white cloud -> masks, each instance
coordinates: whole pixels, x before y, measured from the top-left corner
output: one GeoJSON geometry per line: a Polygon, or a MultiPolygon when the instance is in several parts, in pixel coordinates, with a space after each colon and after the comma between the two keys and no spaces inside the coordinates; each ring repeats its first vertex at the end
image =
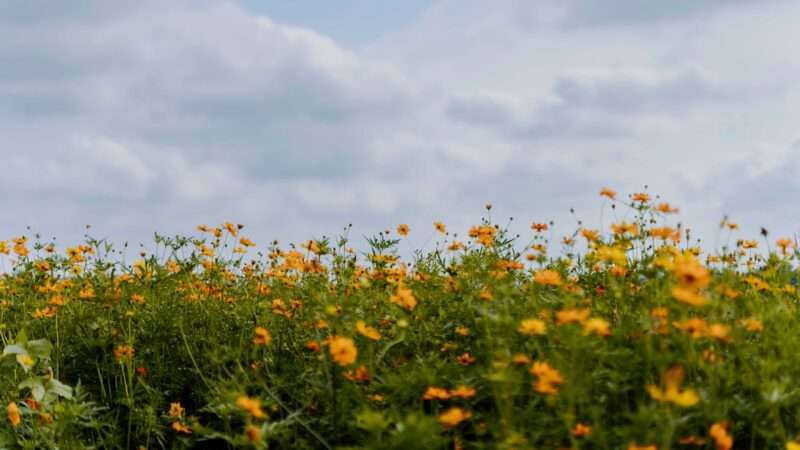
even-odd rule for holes
{"type": "MultiPolygon", "coordinates": [[[[248,14],[231,2],[143,2],[119,8],[88,0],[54,11],[40,2],[4,4],[0,11],[0,130],[0,147],[6,170],[0,182],[16,215],[0,228],[4,234],[16,233],[27,223],[70,238],[80,233],[79,224],[91,221],[108,236],[145,240],[153,230],[190,231],[197,222],[234,220],[251,225],[257,238],[300,239],[333,231],[352,221],[369,233],[405,220],[416,230],[442,218],[465,224],[477,219],[486,200],[520,220],[553,218],[570,223],[569,206],[594,218],[596,189],[605,184],[629,192],[646,184],[684,207],[688,220],[709,228],[725,212],[743,212],[728,192],[751,192],[749,205],[780,204],[752,185],[767,185],[786,200],[796,153],[800,64],[791,58],[800,6],[788,1],[764,2],[680,1],[647,8],[628,0],[604,2],[503,0],[490,4],[477,0],[437,1],[417,21],[360,50],[349,49],[310,29],[248,14]]],[[[771,210],[777,227],[791,230],[794,216],[776,206],[771,210]]]]}

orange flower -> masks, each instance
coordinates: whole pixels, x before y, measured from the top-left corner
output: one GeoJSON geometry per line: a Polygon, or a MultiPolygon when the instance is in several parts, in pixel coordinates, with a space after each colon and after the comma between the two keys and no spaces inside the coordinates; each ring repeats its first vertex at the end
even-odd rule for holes
{"type": "Polygon", "coordinates": [[[407,224],[401,224],[397,226],[397,230],[398,234],[402,236],[406,236],[409,234],[410,228],[407,224]]]}
{"type": "Polygon", "coordinates": [[[634,193],[632,196],[632,200],[638,202],[645,203],[649,201],[650,199],[650,195],[646,193],[634,193]]]}
{"type": "Polygon", "coordinates": [[[664,240],[671,239],[675,232],[673,228],[666,226],[664,227],[655,227],[650,229],[649,232],[650,236],[664,240]]]}
{"type": "Polygon", "coordinates": [[[378,340],[382,337],[379,331],[373,327],[367,326],[365,322],[361,320],[358,320],[355,327],[358,333],[372,340],[378,340]]]}
{"type": "Polygon", "coordinates": [[[433,386],[432,386],[427,388],[427,389],[423,395],[423,400],[446,400],[450,398],[450,394],[447,389],[433,386]]]}
{"type": "Polygon", "coordinates": [[[361,382],[370,381],[370,375],[368,370],[365,365],[361,365],[354,370],[348,370],[344,375],[345,378],[351,381],[361,382]]]}
{"type": "Polygon", "coordinates": [[[674,366],[666,371],[662,377],[663,389],[654,385],[647,385],[647,391],[654,400],[661,402],[668,402],[679,406],[686,407],[692,406],[700,400],[698,394],[692,389],[680,390],[680,385],[684,377],[684,369],[680,366],[674,366]]]}
{"type": "Polygon", "coordinates": [[[710,282],[710,272],[690,254],[684,254],[675,258],[673,269],[673,273],[681,286],[691,289],[701,289],[707,287],[710,282]]]}
{"type": "Polygon", "coordinates": [[[171,424],[171,428],[176,432],[189,435],[192,434],[191,428],[188,426],[179,422],[174,422],[171,424]]]}
{"type": "Polygon", "coordinates": [[[561,310],[556,312],[556,324],[559,325],[575,323],[582,323],[586,321],[591,313],[591,309],[585,308],[577,309],[573,308],[561,310]]]}
{"type": "Polygon", "coordinates": [[[456,426],[462,422],[468,419],[472,416],[471,412],[462,409],[458,407],[452,407],[439,415],[438,420],[442,425],[446,427],[451,428],[456,426]]]}
{"type": "Polygon", "coordinates": [[[559,273],[553,270],[546,269],[535,272],[533,279],[535,283],[540,284],[546,286],[559,286],[561,283],[561,278],[559,273]]]}
{"type": "Polygon", "coordinates": [[[534,223],[530,227],[536,232],[548,231],[548,224],[544,223],[534,223]]]}
{"type": "Polygon", "coordinates": [[[664,202],[657,204],[656,209],[660,212],[661,212],[665,214],[670,214],[679,212],[680,211],[676,208],[672,207],[669,203],[665,202],[664,202]]]}
{"type": "Polygon", "coordinates": [[[14,402],[10,402],[7,407],[7,416],[10,423],[13,427],[17,427],[21,422],[21,418],[17,404],[14,402]]]}
{"type": "Polygon", "coordinates": [[[186,410],[182,407],[180,402],[172,402],[170,405],[169,413],[170,417],[174,418],[178,418],[182,417],[186,410]]]}
{"type": "Polygon", "coordinates": [[[739,321],[744,327],[747,331],[754,332],[759,332],[763,331],[763,324],[760,320],[753,318],[746,318],[739,321]]]}
{"type": "Polygon", "coordinates": [[[581,235],[589,242],[594,242],[598,240],[599,240],[600,234],[598,230],[594,230],[583,228],[580,231],[581,235]]]}
{"type": "Polygon", "coordinates": [[[605,319],[595,317],[589,319],[583,323],[584,334],[586,335],[594,333],[598,336],[603,337],[611,336],[610,325],[605,319]]]}
{"type": "Polygon", "coordinates": [[[440,233],[445,234],[446,232],[446,227],[444,223],[440,222],[436,221],[438,222],[434,222],[433,224],[436,230],[440,233]]]}
{"type": "Polygon", "coordinates": [[[256,345],[269,345],[272,341],[272,336],[266,328],[259,326],[255,328],[255,335],[252,342],[256,345]]]}
{"type": "Polygon", "coordinates": [[[129,345],[118,345],[114,350],[114,354],[115,358],[119,361],[127,360],[131,360],[135,355],[135,351],[133,347],[129,345]]]}
{"type": "Polygon", "coordinates": [[[634,223],[629,223],[624,221],[619,223],[611,225],[612,232],[616,235],[620,235],[629,234],[632,236],[637,236],[639,233],[639,229],[638,224],[634,223]]]}
{"type": "Polygon", "coordinates": [[[537,392],[550,395],[555,394],[559,391],[557,386],[564,383],[563,376],[546,362],[534,361],[530,369],[530,373],[538,378],[534,384],[534,388],[537,392]]]}
{"type": "Polygon", "coordinates": [[[546,324],[543,320],[537,319],[525,319],[520,322],[520,324],[518,328],[518,332],[525,335],[542,335],[546,334],[546,324]]]}
{"type": "Polygon", "coordinates": [[[450,391],[450,395],[453,397],[459,397],[465,399],[471,398],[471,397],[475,396],[476,392],[477,391],[473,388],[467,386],[461,385],[455,389],[450,391]]]}
{"type": "Polygon", "coordinates": [[[466,366],[473,364],[476,360],[472,355],[467,352],[456,358],[457,363],[461,365],[466,366]]]}
{"type": "Polygon", "coordinates": [[[401,285],[398,285],[397,289],[394,295],[390,296],[390,301],[410,311],[414,309],[417,305],[417,301],[413,294],[412,290],[401,285]]]}
{"type": "Polygon", "coordinates": [[[581,423],[577,423],[571,431],[572,435],[576,437],[581,437],[590,436],[592,432],[591,426],[581,423]]]}
{"type": "Polygon", "coordinates": [[[261,408],[261,404],[260,400],[251,398],[243,395],[238,397],[236,401],[236,405],[241,409],[246,412],[252,417],[258,419],[262,419],[266,417],[266,415],[261,408]]]}
{"type": "Polygon", "coordinates": [[[708,301],[707,297],[693,289],[677,286],[672,289],[672,294],[675,299],[683,303],[693,306],[701,306],[705,305],[708,301]]]}
{"type": "Polygon", "coordinates": [[[342,366],[346,366],[355,362],[357,357],[357,349],[353,340],[347,337],[339,336],[332,336],[329,341],[329,350],[333,361],[342,366]]]}
{"type": "Polygon", "coordinates": [[[235,225],[229,222],[224,222],[223,226],[232,236],[236,237],[238,233],[239,229],[243,228],[243,226],[241,225],[235,225]]]}
{"type": "Polygon", "coordinates": [[[717,450],[730,450],[733,445],[733,439],[727,430],[727,423],[721,422],[717,422],[712,424],[709,430],[709,436],[713,439],[717,450]]]}
{"type": "Polygon", "coordinates": [[[603,187],[598,195],[603,196],[613,200],[615,199],[617,192],[609,188],[605,187],[604,188],[603,187]]]}
{"type": "Polygon", "coordinates": [[[261,430],[257,427],[251,424],[245,428],[245,435],[249,441],[254,443],[260,441],[262,436],[261,430]]]}
{"type": "Polygon", "coordinates": [[[688,333],[695,338],[700,338],[705,336],[708,327],[706,321],[699,317],[691,317],[681,322],[672,322],[673,326],[678,329],[688,333]]]}

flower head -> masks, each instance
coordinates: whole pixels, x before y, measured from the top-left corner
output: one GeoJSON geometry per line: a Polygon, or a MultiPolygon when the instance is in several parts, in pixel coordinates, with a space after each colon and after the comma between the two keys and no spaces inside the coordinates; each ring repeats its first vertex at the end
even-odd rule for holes
{"type": "Polygon", "coordinates": [[[347,337],[339,336],[334,336],[330,338],[329,347],[330,354],[334,362],[342,366],[346,366],[355,362],[357,357],[357,349],[352,339],[347,337]]]}
{"type": "Polygon", "coordinates": [[[269,345],[272,341],[272,336],[266,328],[260,326],[255,328],[253,340],[254,345],[269,345]]]}
{"type": "Polygon", "coordinates": [[[438,420],[442,425],[446,427],[451,428],[456,426],[462,422],[468,419],[472,416],[471,412],[462,409],[458,407],[452,407],[439,415],[438,420]]]}

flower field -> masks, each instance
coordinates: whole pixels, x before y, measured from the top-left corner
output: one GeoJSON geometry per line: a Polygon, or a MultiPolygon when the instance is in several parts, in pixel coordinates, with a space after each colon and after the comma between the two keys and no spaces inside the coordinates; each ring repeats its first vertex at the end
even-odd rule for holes
{"type": "Polygon", "coordinates": [[[153,249],[129,264],[109,243],[92,239],[65,249],[31,235],[0,242],[0,256],[8,269],[0,278],[0,400],[6,411],[0,427],[0,448],[126,448],[561,449],[665,450],[670,449],[800,449],[800,332],[796,241],[778,236],[740,236],[735,223],[720,223],[721,248],[695,248],[676,218],[677,209],[644,192],[622,197],[604,188],[599,199],[619,218],[602,229],[579,228],[566,236],[555,236],[551,223],[533,223],[525,236],[515,236],[491,220],[491,210],[472,228],[455,233],[437,221],[426,231],[403,224],[367,239],[365,251],[354,251],[346,230],[340,238],[311,240],[297,246],[255,245],[241,225],[200,226],[191,237],[156,236],[153,249]],[[412,233],[436,233],[437,245],[404,261],[399,255],[399,243],[412,233]]]}

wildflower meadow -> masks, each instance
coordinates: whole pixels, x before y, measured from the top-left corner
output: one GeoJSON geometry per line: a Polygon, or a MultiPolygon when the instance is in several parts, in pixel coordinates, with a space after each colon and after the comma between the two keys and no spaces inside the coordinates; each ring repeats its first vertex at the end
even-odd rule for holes
{"type": "Polygon", "coordinates": [[[0,428],[0,449],[234,449],[611,449],[634,450],[699,449],[800,449],[800,333],[797,262],[800,255],[794,237],[741,235],[735,222],[722,221],[720,248],[696,248],[679,222],[677,208],[644,191],[625,196],[605,188],[597,200],[626,218],[599,229],[580,227],[562,237],[549,222],[534,223],[519,237],[491,219],[491,205],[469,230],[452,230],[439,221],[423,232],[402,223],[356,244],[346,228],[338,237],[311,240],[289,247],[253,242],[242,224],[200,225],[190,236],[156,236],[151,250],[127,264],[111,243],[91,238],[64,248],[33,234],[0,241],[0,255],[7,269],[0,277],[0,397],[5,413],[0,428]],[[410,234],[424,232],[440,236],[432,248],[402,258],[398,245],[410,234]]]}

